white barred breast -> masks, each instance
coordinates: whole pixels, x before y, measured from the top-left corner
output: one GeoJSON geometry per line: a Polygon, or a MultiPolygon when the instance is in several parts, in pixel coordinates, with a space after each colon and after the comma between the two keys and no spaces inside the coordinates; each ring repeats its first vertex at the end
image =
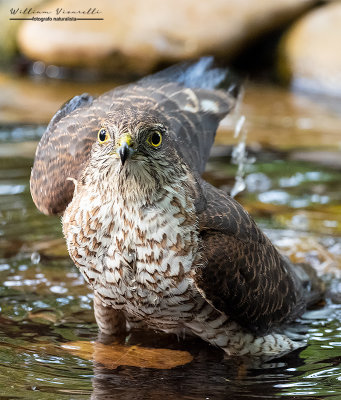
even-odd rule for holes
{"type": "Polygon", "coordinates": [[[122,310],[129,315],[149,320],[150,324],[162,325],[169,318],[172,325],[191,318],[191,312],[196,304],[193,298],[199,296],[194,286],[192,276],[193,266],[199,262],[199,243],[194,206],[190,199],[181,197],[176,191],[166,187],[156,202],[152,205],[136,208],[121,198],[103,199],[103,195],[89,190],[77,193],[65,212],[63,219],[63,227],[70,255],[87,281],[101,298],[105,304],[122,310]]]}

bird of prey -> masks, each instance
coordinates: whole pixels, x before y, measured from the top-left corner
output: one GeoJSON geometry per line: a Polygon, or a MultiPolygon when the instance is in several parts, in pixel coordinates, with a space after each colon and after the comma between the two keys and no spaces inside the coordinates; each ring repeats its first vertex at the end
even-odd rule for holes
{"type": "Polygon", "coordinates": [[[37,148],[30,184],[33,201],[42,213],[62,215],[63,230],[70,256],[94,292],[94,313],[100,331],[106,335],[117,335],[127,328],[142,327],[171,333],[195,335],[221,348],[229,355],[260,355],[277,356],[302,346],[287,336],[283,327],[301,315],[307,306],[318,299],[318,291],[304,270],[293,266],[277,250],[239,203],[201,178],[219,123],[236,104],[236,89],[229,81],[226,69],[215,67],[211,58],[203,58],[196,62],[177,65],[128,85],[116,88],[95,98],[85,94],[75,97],[61,107],[49,124],[37,148]]]}

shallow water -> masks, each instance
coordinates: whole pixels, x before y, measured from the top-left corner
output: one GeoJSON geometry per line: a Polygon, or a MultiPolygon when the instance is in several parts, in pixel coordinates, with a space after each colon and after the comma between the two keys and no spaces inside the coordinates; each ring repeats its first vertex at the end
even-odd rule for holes
{"type": "MultiPolygon", "coordinates": [[[[222,352],[198,340],[181,340],[171,336],[150,333],[136,332],[124,339],[124,345],[128,353],[136,344],[143,357],[143,348],[179,350],[190,353],[193,358],[192,362],[169,369],[150,367],[148,363],[140,360],[140,366],[131,366],[125,361],[117,367],[110,366],[95,348],[81,356],[62,346],[69,343],[96,341],[97,329],[93,319],[91,294],[67,255],[58,218],[42,216],[36,209],[30,198],[28,181],[33,159],[33,152],[42,128],[0,128],[0,399],[89,399],[113,399],[118,397],[124,399],[251,399],[275,399],[281,396],[291,399],[341,399],[341,220],[340,216],[341,182],[341,170],[321,166],[317,164],[290,160],[288,153],[262,152],[256,154],[257,162],[249,167],[246,178],[247,191],[240,194],[238,198],[282,251],[296,261],[306,260],[313,264],[328,285],[328,293],[325,305],[306,314],[297,327],[307,333],[308,341],[307,347],[274,361],[250,368],[241,360],[223,360],[222,352]]],[[[227,191],[233,186],[236,167],[230,165],[228,150],[212,152],[217,155],[210,160],[206,178],[227,191]]]]}

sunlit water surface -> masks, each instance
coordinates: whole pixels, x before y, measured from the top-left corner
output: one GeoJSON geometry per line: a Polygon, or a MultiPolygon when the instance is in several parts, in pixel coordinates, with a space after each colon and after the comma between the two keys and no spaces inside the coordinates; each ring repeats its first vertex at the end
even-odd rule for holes
{"type": "MultiPolygon", "coordinates": [[[[0,134],[0,399],[89,399],[161,399],[275,399],[281,396],[291,399],[341,399],[341,281],[340,277],[341,241],[340,201],[341,193],[341,172],[311,164],[287,161],[285,157],[259,153],[255,164],[249,166],[246,177],[247,190],[238,197],[281,250],[294,259],[310,261],[327,283],[328,293],[325,305],[306,314],[298,326],[307,333],[308,341],[307,347],[274,361],[250,368],[240,360],[224,360],[220,351],[198,340],[184,341],[169,335],[134,333],[125,339],[126,346],[137,344],[145,347],[164,348],[190,351],[193,362],[170,369],[134,367],[122,365],[112,370],[98,363],[71,354],[61,346],[68,342],[96,340],[97,331],[92,312],[92,295],[66,254],[62,239],[60,221],[56,218],[42,216],[32,203],[29,191],[29,176],[33,158],[33,150],[42,131],[40,128],[1,129],[0,134]]],[[[212,158],[205,178],[226,190],[232,188],[236,168],[230,166],[228,155],[212,158]]]]}

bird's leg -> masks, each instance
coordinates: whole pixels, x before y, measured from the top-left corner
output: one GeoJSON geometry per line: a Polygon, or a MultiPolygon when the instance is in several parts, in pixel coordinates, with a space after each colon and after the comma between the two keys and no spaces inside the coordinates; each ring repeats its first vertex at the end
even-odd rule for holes
{"type": "Polygon", "coordinates": [[[113,337],[123,336],[126,331],[126,321],[124,316],[122,312],[113,308],[109,306],[104,305],[103,302],[97,294],[98,293],[94,292],[94,312],[96,321],[99,328],[99,341],[103,342],[107,342],[110,338],[112,342],[113,337]]]}

